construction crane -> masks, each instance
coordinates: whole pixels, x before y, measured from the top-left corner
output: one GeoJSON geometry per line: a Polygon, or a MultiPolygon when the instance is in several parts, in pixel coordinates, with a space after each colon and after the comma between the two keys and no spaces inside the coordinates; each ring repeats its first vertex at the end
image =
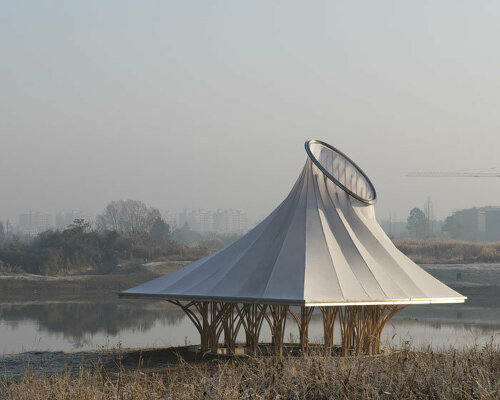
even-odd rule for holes
{"type": "MultiPolygon", "coordinates": [[[[407,177],[414,177],[437,178],[492,178],[500,178],[500,172],[491,172],[468,170],[470,171],[438,171],[416,172],[410,172],[405,175],[407,177]]],[[[498,168],[490,168],[493,170],[498,168]]]]}
{"type": "Polygon", "coordinates": [[[463,177],[484,178],[500,178],[500,173],[476,172],[477,173],[469,172],[433,171],[428,172],[410,172],[405,175],[407,177],[428,177],[432,178],[453,177],[463,177]]]}

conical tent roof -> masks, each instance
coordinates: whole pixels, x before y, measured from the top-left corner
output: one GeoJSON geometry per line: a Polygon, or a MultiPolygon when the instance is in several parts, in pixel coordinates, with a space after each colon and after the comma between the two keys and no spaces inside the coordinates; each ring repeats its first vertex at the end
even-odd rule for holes
{"type": "Polygon", "coordinates": [[[176,271],[120,293],[121,296],[142,297],[155,297],[168,299],[271,303],[312,306],[317,305],[418,304],[463,302],[466,298],[437,280],[409,259],[395,247],[376,221],[373,206],[376,200],[375,189],[363,171],[346,156],[326,143],[312,140],[306,143],[307,161],[297,181],[284,201],[264,220],[245,235],[222,249],[176,271]]]}

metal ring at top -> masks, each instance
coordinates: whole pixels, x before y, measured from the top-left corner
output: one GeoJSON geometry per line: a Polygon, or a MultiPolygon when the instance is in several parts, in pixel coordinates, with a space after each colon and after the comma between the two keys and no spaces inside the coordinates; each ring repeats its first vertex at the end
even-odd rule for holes
{"type": "Polygon", "coordinates": [[[360,201],[366,204],[370,205],[376,203],[376,191],[373,185],[368,177],[360,167],[346,155],[339,150],[332,146],[322,141],[318,140],[309,140],[305,142],[305,148],[308,155],[312,162],[335,184],[351,196],[360,201]],[[373,198],[369,199],[364,198],[360,196],[348,188],[340,182],[328,172],[326,168],[322,165],[312,152],[310,148],[310,144],[313,144],[316,143],[328,148],[346,159],[366,180],[367,183],[371,188],[373,192],[373,198]]]}

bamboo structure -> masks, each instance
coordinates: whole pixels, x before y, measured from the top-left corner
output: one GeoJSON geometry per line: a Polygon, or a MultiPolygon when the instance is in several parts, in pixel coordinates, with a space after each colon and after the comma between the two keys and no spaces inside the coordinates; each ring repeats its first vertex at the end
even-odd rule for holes
{"type": "MultiPolygon", "coordinates": [[[[227,348],[229,352],[234,354],[237,346],[237,336],[242,327],[245,333],[245,346],[253,356],[261,354],[260,345],[260,335],[263,323],[267,320],[271,333],[271,344],[275,355],[283,355],[283,350],[285,345],[284,338],[287,316],[291,315],[296,322],[299,332],[299,341],[298,346],[305,352],[309,347],[309,326],[315,307],[301,307],[299,316],[287,304],[246,304],[215,302],[188,302],[184,304],[176,300],[169,300],[169,302],[178,306],[184,311],[197,329],[200,335],[200,351],[217,353],[221,347],[227,348]]],[[[387,322],[397,313],[407,306],[403,305],[366,305],[341,307],[335,306],[320,306],[323,323],[323,344],[325,355],[331,355],[333,347],[338,347],[341,355],[373,355],[381,352],[381,334],[387,322]],[[336,325],[338,327],[341,340],[336,346],[334,341],[336,325]]]]}

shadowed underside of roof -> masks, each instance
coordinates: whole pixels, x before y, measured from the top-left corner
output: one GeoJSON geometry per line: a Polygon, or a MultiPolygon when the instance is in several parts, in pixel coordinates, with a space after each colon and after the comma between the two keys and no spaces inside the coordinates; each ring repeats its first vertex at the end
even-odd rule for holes
{"type": "Polygon", "coordinates": [[[465,298],[430,275],[399,251],[376,222],[373,206],[376,196],[374,188],[364,173],[346,156],[322,142],[312,141],[306,143],[309,157],[297,181],[288,196],[267,218],[241,238],[222,249],[179,270],[119,293],[124,297],[149,297],[184,300],[273,303],[300,305],[418,304],[463,302],[465,298]]]}

